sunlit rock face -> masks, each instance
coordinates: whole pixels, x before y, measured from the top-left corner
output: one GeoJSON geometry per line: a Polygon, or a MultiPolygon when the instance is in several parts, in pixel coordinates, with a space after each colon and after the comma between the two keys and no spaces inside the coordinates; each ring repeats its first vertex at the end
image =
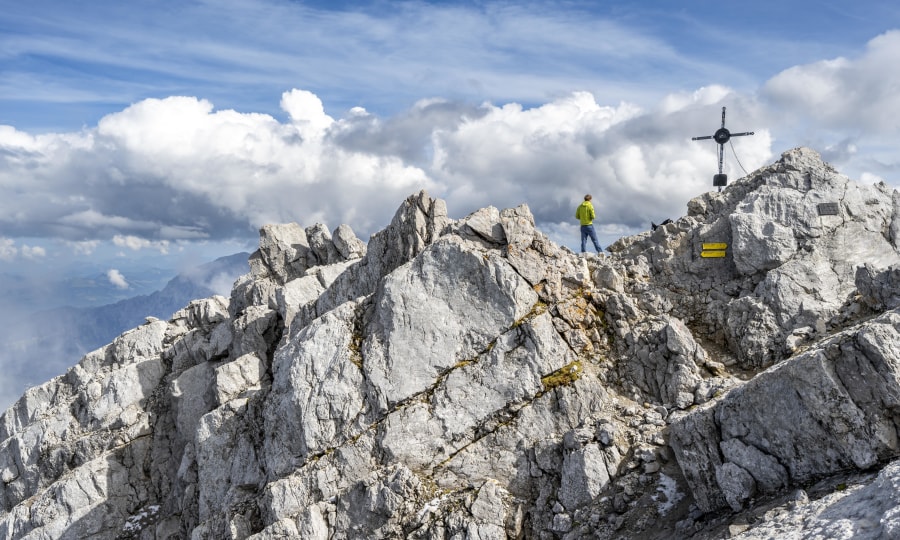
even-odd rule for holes
{"type": "Polygon", "coordinates": [[[0,538],[276,539],[403,538],[765,538],[772,537],[887,538],[900,532],[897,413],[900,408],[900,196],[884,185],[862,186],[843,176],[802,147],[720,191],[693,198],[684,216],[653,231],[616,241],[606,256],[582,256],[556,245],[538,230],[527,204],[508,209],[484,208],[458,220],[449,219],[445,203],[421,191],[402,202],[390,224],[364,244],[348,226],[270,224],[260,230],[260,246],[228,297],[195,300],[167,321],[152,319],[81,359],[67,374],[30,390],[0,418],[0,538]]]}

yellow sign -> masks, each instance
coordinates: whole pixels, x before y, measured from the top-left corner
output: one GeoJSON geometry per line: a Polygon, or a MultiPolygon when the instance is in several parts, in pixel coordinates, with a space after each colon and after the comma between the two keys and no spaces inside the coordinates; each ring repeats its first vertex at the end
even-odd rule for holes
{"type": "Polygon", "coordinates": [[[722,258],[726,256],[726,250],[706,250],[701,252],[701,257],[706,258],[722,258]]]}
{"type": "Polygon", "coordinates": [[[725,250],[727,247],[727,243],[702,243],[702,250],[725,250]]]}

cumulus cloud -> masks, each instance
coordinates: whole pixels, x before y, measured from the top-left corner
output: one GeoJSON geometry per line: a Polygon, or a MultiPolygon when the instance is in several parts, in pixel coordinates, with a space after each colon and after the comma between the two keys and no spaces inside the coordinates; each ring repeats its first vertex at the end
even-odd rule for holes
{"type": "Polygon", "coordinates": [[[20,247],[17,245],[15,240],[7,238],[0,238],[0,260],[7,261],[14,261],[20,258],[24,259],[33,260],[42,258],[47,256],[46,248],[39,246],[32,246],[24,244],[20,247]]]}
{"type": "MultiPolygon", "coordinates": [[[[342,117],[331,117],[316,94],[298,88],[282,94],[283,121],[266,114],[219,110],[208,100],[182,96],[144,100],[103,118],[96,127],[75,133],[31,135],[0,126],[0,180],[13,195],[0,202],[0,236],[62,238],[79,251],[90,252],[102,241],[131,250],[153,249],[162,253],[188,242],[254,237],[261,224],[279,222],[349,224],[364,237],[384,226],[405,196],[422,189],[446,199],[455,218],[481,207],[529,204],[538,221],[561,232],[567,230],[572,210],[585,193],[593,193],[601,232],[628,234],[646,229],[651,222],[682,215],[689,199],[709,189],[718,164],[716,143],[690,140],[692,136],[711,135],[720,125],[721,107],[728,106],[728,127],[734,131],[756,131],[754,136],[735,139],[726,147],[725,171],[732,181],[769,162],[782,150],[808,143],[841,163],[858,163],[859,136],[809,141],[796,134],[796,122],[780,110],[789,106],[809,125],[830,126],[850,118],[855,107],[900,112],[897,94],[888,91],[897,74],[878,75],[877,66],[900,55],[900,33],[892,32],[873,40],[860,59],[839,59],[791,68],[772,79],[758,96],[742,94],[720,84],[671,94],[650,108],[627,102],[603,104],[590,92],[572,92],[531,108],[517,103],[475,105],[437,98],[421,100],[402,113],[384,119],[357,106],[342,117]],[[831,101],[852,90],[860,79],[867,81],[848,103],[831,101]]],[[[861,114],[858,124],[895,136],[896,115],[861,114]]],[[[889,179],[885,168],[897,164],[895,157],[888,165],[844,172],[889,179]]],[[[0,259],[23,253],[9,240],[0,247],[0,259]]]]}
{"type": "Polygon", "coordinates": [[[128,289],[130,286],[126,279],[124,277],[119,270],[115,269],[111,269],[107,271],[107,277],[110,283],[114,286],[120,289],[128,289]]]}
{"type": "Polygon", "coordinates": [[[214,110],[208,101],[184,97],[145,100],[101,120],[96,129],[78,133],[35,137],[8,129],[0,131],[1,180],[21,194],[1,203],[0,230],[12,237],[27,234],[61,236],[71,241],[112,240],[134,249],[134,238],[145,240],[140,247],[161,246],[166,240],[247,237],[264,223],[292,221],[336,223],[354,219],[362,230],[385,224],[399,201],[412,192],[435,185],[424,172],[396,155],[344,148],[332,139],[334,120],[325,114],[318,96],[297,89],[283,95],[282,106],[290,118],[284,124],[267,115],[214,110]]]}
{"type": "MultiPolygon", "coordinates": [[[[306,223],[349,224],[368,234],[385,224],[402,198],[422,188],[447,199],[452,212],[463,214],[485,205],[510,206],[528,202],[540,222],[561,223],[570,218],[571,208],[585,192],[595,192],[602,225],[611,231],[634,230],[681,212],[687,199],[707,189],[716,151],[688,140],[704,123],[711,132],[717,119],[716,105],[731,94],[726,87],[711,87],[666,99],[656,111],[645,111],[632,104],[600,105],[589,92],[576,92],[535,108],[516,104],[472,106],[436,99],[420,101],[404,114],[383,120],[358,107],[337,121],[325,113],[321,100],[309,91],[293,90],[283,95],[281,104],[289,119],[285,123],[263,114],[216,111],[209,101],[186,97],[145,100],[102,119],[96,129],[77,134],[33,137],[11,130],[0,132],[0,144],[15,156],[1,172],[7,182],[44,186],[43,203],[6,202],[20,211],[15,220],[0,221],[0,231],[12,235],[23,229],[43,228],[42,234],[61,235],[88,247],[103,239],[132,250],[151,249],[167,252],[171,241],[248,236],[264,223],[295,221],[306,223]]],[[[768,136],[763,135],[742,146],[747,166],[758,166],[770,157],[768,136]]]]}
{"type": "Polygon", "coordinates": [[[853,59],[842,57],[792,67],[780,73],[768,81],[763,88],[763,95],[795,119],[799,118],[813,127],[872,133],[897,135],[900,125],[900,71],[893,68],[900,62],[900,31],[894,29],[871,40],[860,57],[853,59]]]}
{"type": "Polygon", "coordinates": [[[891,30],[869,41],[864,51],[857,56],[843,56],[791,67],[778,74],[765,83],[759,92],[760,100],[765,104],[767,118],[771,124],[779,127],[780,139],[793,146],[809,146],[819,150],[824,158],[852,178],[878,176],[897,186],[900,163],[896,151],[900,131],[900,72],[892,68],[900,59],[900,30],[891,30]]]}
{"type": "MultiPolygon", "coordinates": [[[[694,97],[681,99],[680,106],[669,103],[661,111],[644,111],[632,105],[600,106],[590,93],[579,92],[540,107],[526,110],[517,105],[493,107],[482,118],[462,123],[456,130],[439,132],[434,135],[435,157],[430,171],[448,187],[447,199],[471,210],[488,201],[499,206],[528,202],[539,221],[554,223],[571,220],[571,213],[585,193],[593,193],[601,225],[612,231],[634,231],[649,227],[650,222],[681,215],[687,200],[709,189],[716,162],[714,145],[701,145],[691,141],[690,136],[714,131],[718,120],[717,107],[709,105],[708,92],[698,92],[694,97]]],[[[762,130],[759,137],[741,144],[743,158],[749,166],[760,166],[771,157],[769,136],[762,130]]],[[[729,165],[733,179],[739,176],[732,161],[729,165]]],[[[753,113],[748,107],[742,107],[746,115],[753,113]]]]}

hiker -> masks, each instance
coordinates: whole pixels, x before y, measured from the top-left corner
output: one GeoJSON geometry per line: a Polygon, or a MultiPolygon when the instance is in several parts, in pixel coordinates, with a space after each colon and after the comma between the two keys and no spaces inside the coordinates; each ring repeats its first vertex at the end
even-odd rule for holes
{"type": "Polygon", "coordinates": [[[581,253],[586,252],[586,241],[589,236],[598,254],[602,252],[593,224],[595,217],[595,212],[591,202],[592,196],[588,194],[584,196],[584,201],[578,207],[574,216],[580,221],[581,239],[581,253]]]}

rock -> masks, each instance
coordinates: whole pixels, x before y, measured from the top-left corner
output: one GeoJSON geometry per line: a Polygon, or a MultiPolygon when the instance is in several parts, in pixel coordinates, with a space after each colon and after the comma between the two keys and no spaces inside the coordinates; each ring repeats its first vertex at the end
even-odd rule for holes
{"type": "Polygon", "coordinates": [[[506,490],[502,488],[496,480],[490,479],[483,483],[479,490],[476,498],[469,509],[473,517],[481,523],[496,526],[502,532],[507,511],[505,500],[508,496],[506,490]]]}
{"type": "Polygon", "coordinates": [[[567,454],[564,459],[561,475],[559,498],[566,509],[570,511],[589,503],[606,487],[610,480],[603,454],[596,444],[590,444],[582,448],[567,454]]]}
{"type": "Polygon", "coordinates": [[[900,270],[900,266],[894,266],[880,271],[871,264],[867,263],[857,269],[855,277],[855,284],[863,302],[872,310],[881,311],[900,307],[900,270]]]}
{"type": "Polygon", "coordinates": [[[462,244],[449,240],[434,244],[408,265],[399,268],[386,279],[376,298],[372,324],[373,334],[363,342],[366,375],[379,397],[380,407],[387,407],[426,389],[438,375],[456,364],[473,358],[488,346],[492,339],[528,313],[537,300],[537,296],[528,284],[499,257],[485,257],[462,244]],[[456,292],[463,283],[469,293],[463,297],[456,292]]]}
{"type": "Polygon", "coordinates": [[[720,447],[726,463],[733,463],[745,471],[754,471],[751,475],[754,481],[753,485],[763,493],[774,493],[788,486],[789,478],[787,470],[773,457],[764,453],[755,447],[744,444],[740,439],[734,438],[721,442],[720,447]]]}
{"type": "Polygon", "coordinates": [[[310,265],[308,259],[310,248],[305,230],[295,223],[277,225],[266,225],[260,229],[260,247],[257,253],[250,259],[251,273],[256,277],[266,277],[271,276],[277,283],[282,284],[300,275],[310,265]]]}
{"type": "Polygon", "coordinates": [[[598,287],[608,289],[620,293],[624,292],[624,283],[622,278],[612,266],[601,266],[593,273],[593,278],[594,282],[598,287]]]}
{"type": "Polygon", "coordinates": [[[873,478],[866,478],[859,484],[832,491],[816,500],[807,500],[800,504],[794,504],[789,510],[771,515],[767,514],[750,528],[743,530],[737,538],[744,540],[759,540],[787,535],[814,538],[826,538],[839,540],[893,538],[900,532],[900,515],[897,510],[900,505],[900,463],[892,462],[873,478]]]}
{"type": "Polygon", "coordinates": [[[334,245],[343,259],[348,260],[357,259],[363,257],[366,253],[366,245],[362,241],[358,239],[349,225],[342,224],[332,233],[332,237],[334,245]]]}
{"type": "Polygon", "coordinates": [[[751,498],[756,492],[756,484],[751,474],[746,470],[738,466],[731,462],[726,462],[716,469],[716,480],[722,491],[724,498],[732,509],[737,512],[741,510],[745,501],[751,498]]]}
{"type": "Polygon", "coordinates": [[[616,428],[613,424],[607,423],[603,423],[598,426],[597,435],[597,440],[605,446],[609,446],[613,444],[616,432],[616,428]]]}
{"type": "Polygon", "coordinates": [[[531,285],[536,286],[546,279],[547,273],[547,269],[544,263],[544,257],[538,252],[532,249],[524,248],[519,245],[512,244],[507,246],[506,257],[510,265],[531,285]]]}
{"type": "Polygon", "coordinates": [[[290,337],[276,355],[273,364],[273,380],[271,394],[264,411],[266,440],[265,448],[266,460],[272,470],[281,475],[287,474],[311,456],[324,452],[338,440],[348,438],[358,433],[361,426],[354,426],[353,421],[360,413],[365,403],[363,375],[352,347],[357,305],[348,303],[322,317],[290,337]]]}
{"type": "Polygon", "coordinates": [[[332,240],[331,235],[324,224],[319,223],[311,227],[306,228],[305,232],[309,245],[309,251],[307,254],[307,267],[332,264],[340,260],[341,255],[332,240]]]}
{"type": "Polygon", "coordinates": [[[506,243],[506,238],[503,226],[500,220],[500,211],[493,207],[488,207],[479,210],[462,219],[461,222],[461,228],[466,231],[491,243],[501,245],[506,243]]]}
{"type": "Polygon", "coordinates": [[[416,509],[421,504],[420,497],[422,487],[416,476],[403,466],[397,466],[356,484],[337,502],[334,529],[348,531],[352,530],[368,537],[402,537],[402,522],[413,517],[416,509]]]}
{"type": "Polygon", "coordinates": [[[0,538],[564,538],[719,537],[889,538],[900,532],[900,441],[894,416],[900,405],[900,297],[898,289],[900,197],[883,184],[863,187],[842,176],[809,149],[797,149],[729,186],[690,200],[687,216],[612,244],[608,258],[579,257],[536,229],[529,207],[479,209],[460,221],[449,220],[445,203],[421,191],[402,202],[389,225],[363,245],[348,226],[267,225],[260,230],[260,246],[229,295],[193,301],[166,321],[153,319],[85,356],[63,376],[28,390],[0,419],[0,538]],[[699,255],[706,242],[726,243],[726,257],[712,260],[699,255]]]}
{"type": "Polygon", "coordinates": [[[393,270],[409,261],[417,255],[428,245],[437,239],[449,224],[445,201],[430,198],[424,190],[415,195],[408,197],[395,214],[390,225],[384,230],[373,235],[368,245],[366,255],[329,285],[317,301],[314,309],[308,314],[307,320],[318,316],[349,300],[354,300],[372,293],[378,281],[393,270]]]}
{"type": "Polygon", "coordinates": [[[850,467],[866,469],[897,452],[897,431],[888,409],[900,398],[900,313],[892,311],[859,326],[833,336],[815,348],[760,374],[745,384],[732,390],[712,407],[687,415],[672,424],[672,447],[701,507],[710,510],[720,507],[725,488],[710,473],[732,460],[754,465],[748,471],[764,487],[774,489],[789,480],[794,485],[850,467]]]}
{"type": "MultiPolygon", "coordinates": [[[[738,271],[743,274],[749,275],[774,269],[784,264],[797,254],[798,246],[792,229],[768,219],[762,215],[755,213],[756,209],[750,208],[745,213],[732,215],[731,221],[734,261],[738,271]]],[[[792,203],[797,204],[799,200],[792,203]]]]}
{"type": "Polygon", "coordinates": [[[243,396],[249,391],[261,389],[261,385],[267,372],[267,368],[264,361],[255,354],[251,353],[240,357],[215,369],[215,390],[217,404],[222,405],[235,398],[243,396]]]}
{"type": "Polygon", "coordinates": [[[316,274],[295,279],[285,284],[285,286],[278,289],[276,294],[277,302],[277,311],[284,321],[286,327],[289,329],[294,319],[304,306],[308,306],[314,304],[325,288],[316,274]]]}
{"type": "Polygon", "coordinates": [[[621,368],[624,376],[648,396],[658,403],[683,409],[693,405],[695,389],[701,381],[699,365],[706,363],[706,352],[696,343],[687,327],[677,319],[663,317],[657,320],[641,323],[626,336],[627,354],[634,359],[621,368]]]}
{"type": "Polygon", "coordinates": [[[529,207],[524,204],[512,209],[505,209],[500,212],[500,220],[506,242],[508,246],[527,248],[531,246],[535,237],[535,224],[534,219],[529,207]]]}

